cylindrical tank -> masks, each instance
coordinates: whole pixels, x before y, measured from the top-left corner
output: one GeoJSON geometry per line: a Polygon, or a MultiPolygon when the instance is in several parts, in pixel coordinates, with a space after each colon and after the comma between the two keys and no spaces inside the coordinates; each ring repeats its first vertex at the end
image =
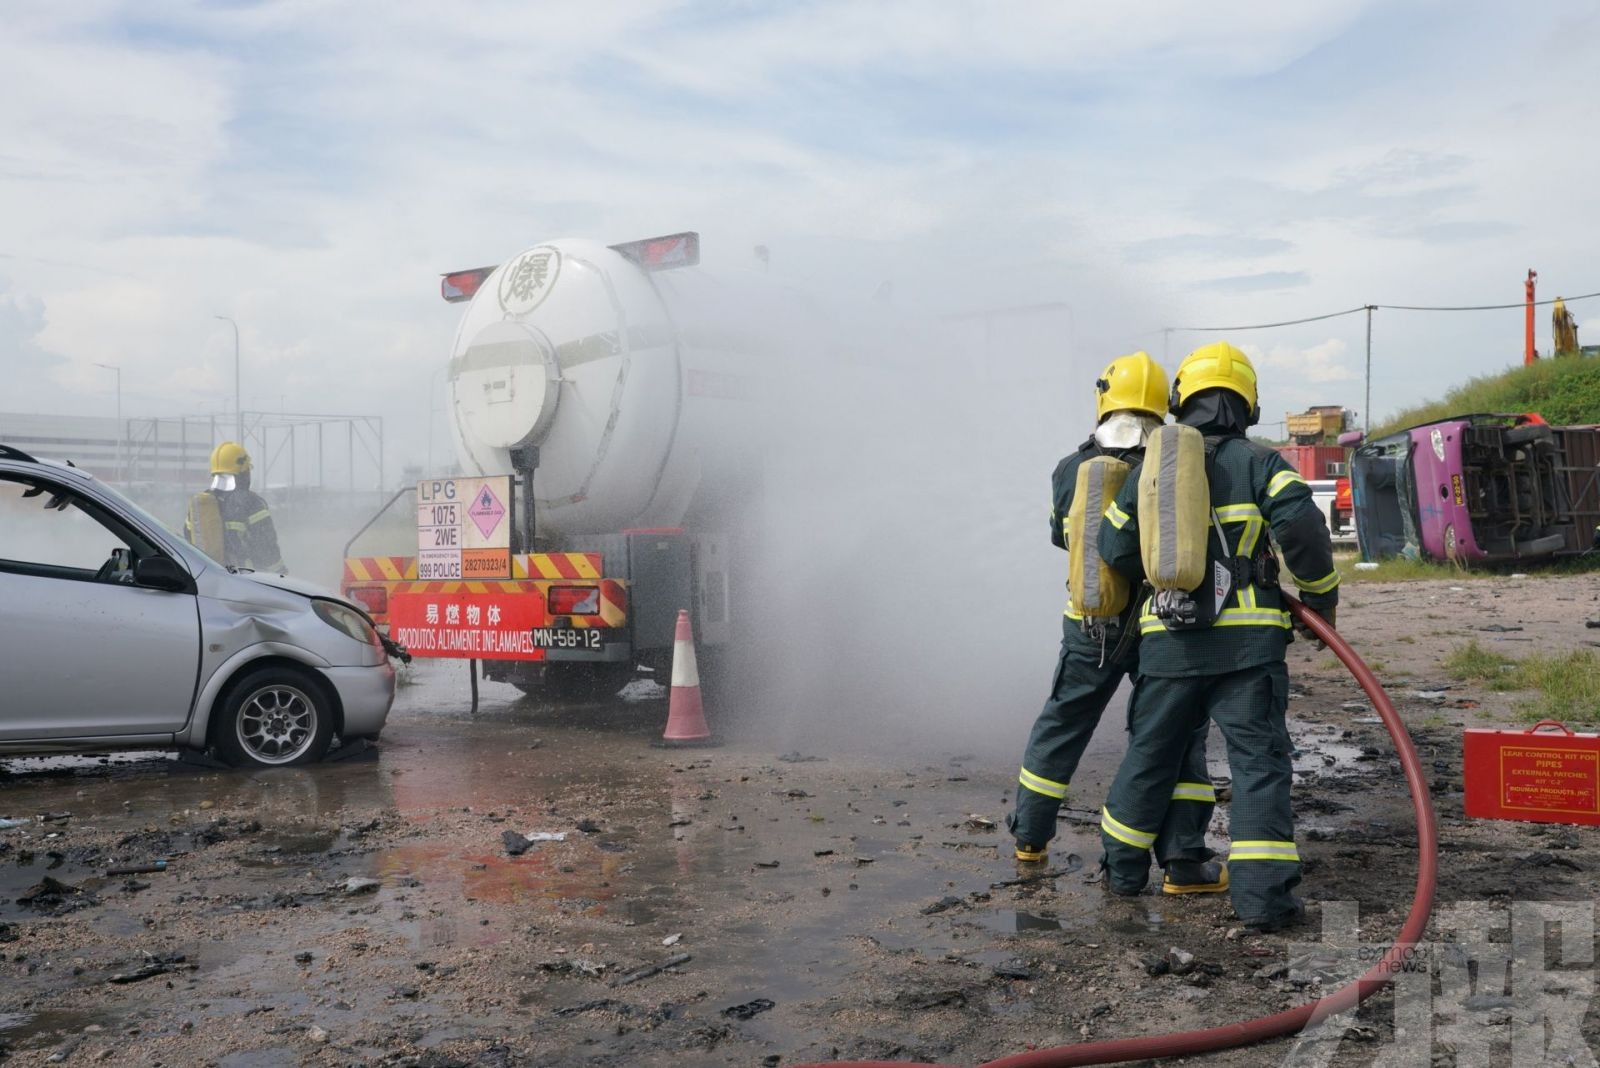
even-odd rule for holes
{"type": "Polygon", "coordinates": [[[540,534],[604,533],[631,527],[683,524],[721,452],[733,444],[727,437],[748,408],[738,342],[727,332],[685,328],[686,306],[706,305],[706,300],[684,300],[685,289],[703,294],[719,285],[696,266],[653,275],[611,248],[589,240],[561,239],[537,245],[508,260],[487,277],[467,308],[452,349],[448,380],[461,468],[468,474],[511,474],[510,449],[520,445],[539,445],[540,463],[533,483],[540,534]]]}

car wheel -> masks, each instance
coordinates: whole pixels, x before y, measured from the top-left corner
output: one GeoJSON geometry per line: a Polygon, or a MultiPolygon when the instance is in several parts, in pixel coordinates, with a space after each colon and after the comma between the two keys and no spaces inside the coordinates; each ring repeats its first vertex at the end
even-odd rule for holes
{"type": "Polygon", "coordinates": [[[221,756],[234,766],[274,767],[307,764],[323,758],[333,735],[332,706],[320,684],[306,672],[276,665],[250,672],[231,687],[215,726],[214,741],[221,756]]]}

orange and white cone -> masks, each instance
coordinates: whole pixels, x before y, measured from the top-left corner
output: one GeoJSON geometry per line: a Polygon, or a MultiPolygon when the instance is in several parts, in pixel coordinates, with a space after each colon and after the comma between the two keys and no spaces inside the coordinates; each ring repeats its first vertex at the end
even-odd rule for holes
{"type": "Polygon", "coordinates": [[[687,610],[680,610],[676,624],[668,719],[662,741],[666,744],[705,744],[711,736],[705,717],[690,620],[687,610]]]}

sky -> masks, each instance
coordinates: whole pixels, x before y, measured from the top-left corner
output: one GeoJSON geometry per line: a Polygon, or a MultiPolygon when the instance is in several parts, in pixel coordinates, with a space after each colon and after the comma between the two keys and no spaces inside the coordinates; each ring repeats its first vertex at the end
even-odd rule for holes
{"type": "MultiPolygon", "coordinates": [[[[1029,337],[1061,363],[1045,384],[1078,435],[1089,399],[1083,368],[1142,347],[1172,367],[1189,347],[1225,335],[1260,360],[1266,431],[1285,411],[1324,402],[1364,409],[1364,315],[1269,331],[1202,334],[1169,328],[1273,322],[1377,303],[1468,304],[1520,301],[1525,271],[1539,270],[1542,297],[1600,290],[1600,269],[1583,242],[1600,227],[1592,70],[1600,23],[1593,4],[1553,1],[1531,18],[1512,5],[1480,2],[1122,3],[1015,2],[584,3],[82,2],[52,6],[1,0],[0,63],[18,90],[0,98],[0,411],[112,414],[115,364],[129,416],[225,413],[233,401],[231,316],[239,325],[245,408],[383,415],[391,464],[424,463],[430,417],[459,310],[438,299],[439,272],[501,261],[559,235],[621,241],[692,228],[702,234],[706,271],[748,269],[756,244],[771,249],[771,273],[830,302],[863,303],[889,281],[896,311],[921,320],[1003,306],[1066,304],[1029,337]]],[[[1521,359],[1520,310],[1464,314],[1379,312],[1373,321],[1372,406],[1378,417],[1521,359]]],[[[1584,340],[1600,341],[1600,300],[1575,306],[1584,340]]]]}

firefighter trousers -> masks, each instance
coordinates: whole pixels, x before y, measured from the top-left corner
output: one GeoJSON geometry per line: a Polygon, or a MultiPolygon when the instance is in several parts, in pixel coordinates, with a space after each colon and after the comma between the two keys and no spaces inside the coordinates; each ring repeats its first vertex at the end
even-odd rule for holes
{"type": "MultiPolygon", "coordinates": [[[[1137,653],[1127,654],[1116,664],[1102,662],[1108,655],[1083,635],[1077,621],[1065,619],[1063,639],[1050,694],[1032,728],[1020,771],[1016,805],[1006,824],[1017,841],[1041,849],[1055,836],[1057,815],[1086,747],[1123,679],[1137,667],[1137,653]]],[[[1163,865],[1174,860],[1208,860],[1213,854],[1205,845],[1205,834],[1214,810],[1215,793],[1206,768],[1206,747],[1210,721],[1201,718],[1186,748],[1175,758],[1173,783],[1168,790],[1168,804],[1157,817],[1156,857],[1163,865]]]]}
{"type": "Polygon", "coordinates": [[[1225,741],[1232,780],[1229,869],[1230,890],[1235,910],[1247,924],[1273,923],[1293,914],[1301,907],[1293,892],[1301,880],[1301,867],[1294,839],[1291,803],[1292,751],[1285,721],[1288,686],[1287,665],[1279,661],[1218,675],[1174,678],[1142,676],[1136,682],[1129,746],[1102,813],[1102,835],[1109,878],[1115,888],[1126,893],[1142,889],[1148,877],[1149,851],[1160,834],[1165,807],[1177,779],[1179,762],[1198,725],[1214,719],[1225,741]]]}

